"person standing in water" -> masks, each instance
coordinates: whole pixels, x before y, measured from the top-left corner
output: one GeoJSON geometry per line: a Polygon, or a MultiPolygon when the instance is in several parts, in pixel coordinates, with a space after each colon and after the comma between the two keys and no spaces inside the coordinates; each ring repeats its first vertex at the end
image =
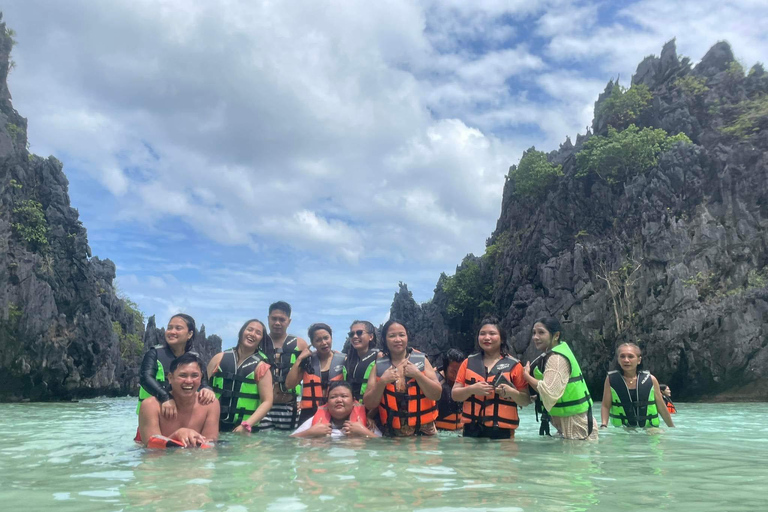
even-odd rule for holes
{"type": "Polygon", "coordinates": [[[455,400],[464,402],[463,407],[464,437],[484,437],[494,439],[511,439],[519,423],[518,406],[528,405],[530,401],[527,384],[523,376],[523,368],[519,361],[508,354],[507,334],[496,318],[491,317],[483,320],[477,335],[476,352],[463,361],[457,375],[452,395],[455,400]]]}
{"type": "Polygon", "coordinates": [[[285,382],[287,375],[300,354],[309,347],[304,339],[286,333],[291,321],[291,307],[287,302],[279,301],[270,305],[268,318],[269,328],[269,335],[261,346],[261,355],[271,366],[273,385],[273,404],[270,411],[261,422],[260,429],[271,428],[282,430],[293,430],[298,426],[299,412],[299,405],[297,399],[301,392],[300,384],[288,389],[285,382]]]}
{"type": "Polygon", "coordinates": [[[201,446],[210,441],[214,441],[218,438],[219,412],[219,402],[213,401],[205,405],[199,403],[198,391],[204,371],[202,363],[194,353],[188,352],[170,362],[168,377],[169,388],[174,400],[177,414],[170,418],[161,412],[161,402],[155,397],[149,397],[141,403],[139,417],[139,434],[136,440],[147,446],[154,436],[163,436],[181,443],[185,447],[201,446]]]}
{"type": "Polygon", "coordinates": [[[663,398],[668,411],[671,415],[676,413],[676,408],[674,404],[671,399],[671,388],[664,384],[660,384],[659,387],[662,393],[663,398]]]}
{"type": "Polygon", "coordinates": [[[381,433],[372,421],[367,418],[365,407],[361,405],[353,398],[351,385],[345,381],[334,381],[329,384],[327,404],[319,408],[312,417],[306,420],[291,436],[298,437],[328,437],[337,438],[346,436],[355,437],[380,437],[381,433]]]}
{"type": "Polygon", "coordinates": [[[542,318],[534,324],[532,331],[532,340],[536,348],[543,352],[533,363],[526,363],[524,377],[530,387],[538,393],[537,404],[537,412],[543,414],[540,435],[549,434],[549,423],[555,426],[561,436],[567,439],[597,439],[598,433],[592,411],[593,403],[578,363],[569,346],[561,338],[561,325],[555,318],[542,318]]]}
{"type": "Polygon", "coordinates": [[[441,370],[436,374],[439,382],[442,387],[442,392],[440,400],[438,402],[438,417],[436,421],[436,427],[440,430],[456,431],[462,428],[462,403],[455,401],[452,397],[452,391],[460,367],[466,356],[459,349],[451,348],[445,353],[441,370]]]}
{"type": "MultiPolygon", "coordinates": [[[[169,372],[171,362],[178,357],[191,351],[193,339],[196,333],[195,321],[191,316],[180,313],[170,318],[165,331],[165,343],[151,347],[145,354],[139,372],[140,383],[139,394],[138,415],[142,401],[151,396],[155,397],[161,405],[162,414],[169,419],[174,418],[177,413],[176,404],[170,393],[170,386],[166,377],[169,372]]],[[[201,377],[201,386],[198,392],[198,399],[202,405],[208,405],[216,399],[212,389],[208,386],[206,377],[204,373],[201,377]]]]}
{"type": "Polygon", "coordinates": [[[220,431],[250,432],[270,410],[273,400],[272,379],[268,364],[259,356],[259,347],[266,335],[266,328],[260,320],[254,319],[246,321],[239,331],[237,346],[215,355],[207,366],[214,392],[220,403],[220,431]]]}
{"type": "Polygon", "coordinates": [[[383,325],[381,332],[384,340],[382,350],[384,356],[376,360],[375,372],[371,374],[364,397],[364,404],[367,409],[372,410],[378,407],[380,422],[385,435],[399,437],[436,434],[435,420],[437,416],[437,408],[436,401],[440,398],[442,389],[437,380],[433,367],[423,353],[408,347],[409,337],[406,325],[391,319],[383,325]]]}
{"type": "Polygon", "coordinates": [[[376,329],[371,322],[355,320],[351,325],[348,337],[350,344],[345,364],[346,370],[346,379],[351,385],[353,396],[357,401],[361,401],[367,388],[367,383],[375,367],[375,362],[380,352],[376,347],[377,343],[376,329]]]}
{"type": "Polygon", "coordinates": [[[671,417],[664,402],[657,380],[650,372],[638,369],[642,362],[642,353],[639,347],[633,343],[623,343],[618,347],[616,352],[619,370],[609,371],[605,381],[601,410],[601,428],[607,427],[609,420],[613,426],[640,427],[659,427],[659,414],[668,426],[674,427],[671,417]]]}
{"type": "Polygon", "coordinates": [[[318,408],[326,403],[327,390],[330,382],[342,380],[346,377],[345,360],[344,354],[332,350],[332,332],[331,327],[323,323],[314,323],[308,330],[308,336],[315,351],[305,350],[299,355],[288,374],[285,381],[286,388],[291,389],[301,382],[302,391],[300,424],[313,417],[318,408]]]}

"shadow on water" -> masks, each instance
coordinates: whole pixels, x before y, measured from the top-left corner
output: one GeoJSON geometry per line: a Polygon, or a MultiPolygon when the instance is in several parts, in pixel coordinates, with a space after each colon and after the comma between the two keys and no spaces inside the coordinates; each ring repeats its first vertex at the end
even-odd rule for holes
{"type": "Polygon", "coordinates": [[[0,434],[5,441],[0,448],[0,502],[5,510],[160,510],[280,511],[327,510],[511,511],[648,510],[762,510],[765,480],[768,475],[764,460],[768,452],[768,406],[764,404],[679,404],[678,428],[636,432],[615,428],[601,430],[599,442],[580,442],[538,437],[536,426],[525,410],[515,442],[468,439],[446,432],[436,438],[355,440],[296,440],[272,431],[244,437],[225,433],[225,443],[212,450],[146,451],[130,441],[136,428],[135,401],[127,399],[97,399],[77,403],[0,405],[0,434]]]}

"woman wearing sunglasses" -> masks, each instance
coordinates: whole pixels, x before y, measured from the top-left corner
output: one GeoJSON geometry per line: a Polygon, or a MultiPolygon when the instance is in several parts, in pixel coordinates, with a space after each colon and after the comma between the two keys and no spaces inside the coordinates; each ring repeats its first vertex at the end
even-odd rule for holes
{"type": "Polygon", "coordinates": [[[348,337],[350,344],[345,365],[346,365],[347,380],[351,385],[354,399],[360,402],[365,393],[370,375],[375,367],[375,363],[380,351],[376,348],[377,342],[376,330],[371,322],[355,320],[351,325],[348,337]]]}

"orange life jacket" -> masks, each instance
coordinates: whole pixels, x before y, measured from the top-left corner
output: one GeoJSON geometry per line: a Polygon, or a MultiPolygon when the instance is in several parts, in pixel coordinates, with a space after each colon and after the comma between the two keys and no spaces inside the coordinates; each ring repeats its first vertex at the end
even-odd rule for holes
{"type": "MultiPolygon", "coordinates": [[[[397,430],[406,425],[417,427],[436,421],[437,415],[437,405],[435,401],[427,398],[423,393],[415,379],[406,379],[406,392],[397,391],[394,383],[387,384],[378,408],[381,424],[387,430],[397,430]]],[[[423,373],[426,367],[426,355],[413,349],[407,359],[412,363],[423,373]]],[[[389,357],[382,357],[376,361],[377,381],[392,364],[389,357]]]]}
{"type": "Polygon", "coordinates": [[[676,412],[676,408],[672,401],[668,398],[665,396],[663,396],[664,401],[670,414],[675,414],[676,412]]]}
{"type": "MultiPolygon", "coordinates": [[[[160,435],[153,435],[149,440],[147,444],[147,448],[152,449],[162,449],[178,447],[184,447],[183,442],[160,435]]],[[[213,445],[208,443],[204,443],[198,447],[204,449],[213,447],[213,445]]],[[[137,435],[137,442],[141,442],[139,433],[137,435]]]]}
{"type": "MultiPolygon", "coordinates": [[[[517,405],[513,400],[503,398],[495,392],[488,396],[482,396],[472,395],[464,401],[462,422],[467,423],[476,422],[488,427],[496,427],[504,429],[516,429],[519,424],[517,405]]],[[[502,357],[488,372],[483,362],[483,353],[472,354],[468,359],[465,377],[467,387],[477,382],[487,382],[492,385],[501,374],[511,383],[512,379],[512,371],[520,362],[509,355],[502,357]]]]}
{"type": "Polygon", "coordinates": [[[441,398],[438,402],[438,417],[435,424],[438,429],[453,431],[461,429],[462,427],[461,403],[453,400],[451,396],[451,392],[452,388],[441,374],[437,373],[438,380],[443,388],[441,398]]]}
{"type": "MultiPolygon", "coordinates": [[[[357,422],[365,426],[367,425],[366,408],[355,401],[355,404],[349,418],[349,422],[357,422]]],[[[327,409],[327,406],[320,406],[312,419],[312,425],[320,423],[331,423],[331,416],[327,409]]]]}
{"type": "Polygon", "coordinates": [[[332,356],[327,382],[322,380],[319,356],[314,353],[309,359],[310,369],[304,372],[302,383],[302,389],[301,410],[315,410],[326,403],[326,394],[329,382],[334,381],[343,380],[345,371],[344,363],[345,359],[344,354],[334,352],[332,356]]]}

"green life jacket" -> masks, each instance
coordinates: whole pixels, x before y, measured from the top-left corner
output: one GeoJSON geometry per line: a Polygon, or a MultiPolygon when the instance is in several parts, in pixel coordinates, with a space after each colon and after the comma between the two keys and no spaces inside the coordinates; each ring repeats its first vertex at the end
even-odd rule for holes
{"type": "MultiPolygon", "coordinates": [[[[376,349],[370,349],[366,355],[362,359],[356,356],[354,366],[348,355],[345,365],[347,374],[346,379],[352,386],[353,396],[356,400],[360,401],[365,393],[370,375],[375,367],[376,359],[379,351],[376,349]]],[[[352,347],[350,350],[354,350],[352,347]]]]}
{"type": "Polygon", "coordinates": [[[273,383],[279,384],[281,391],[285,393],[291,393],[298,397],[301,393],[301,383],[297,384],[293,389],[285,389],[285,380],[290,370],[301,352],[298,348],[298,339],[294,336],[287,336],[281,348],[275,348],[272,339],[267,334],[262,344],[263,349],[259,351],[259,356],[270,364],[273,379],[273,383]]]}
{"type": "Polygon", "coordinates": [[[212,387],[216,396],[220,403],[220,423],[236,426],[248,418],[254,413],[261,403],[258,386],[258,382],[255,377],[258,365],[262,362],[262,358],[257,354],[253,354],[244,360],[237,367],[235,348],[224,351],[220,362],[215,372],[212,376],[212,387]]]}
{"type": "Polygon", "coordinates": [[[567,343],[561,342],[552,349],[542,358],[541,363],[534,368],[534,377],[540,381],[543,377],[543,370],[549,358],[554,354],[558,354],[568,359],[571,371],[569,380],[563,395],[556,403],[549,412],[549,416],[562,417],[585,413],[592,407],[592,400],[580,369],[579,365],[567,343]]]}
{"type": "Polygon", "coordinates": [[[638,372],[637,379],[635,400],[632,399],[630,390],[619,371],[610,371],[608,375],[612,398],[611,407],[609,413],[612,425],[617,426],[640,427],[658,427],[660,423],[656,406],[652,375],[647,371],[638,372]]]}
{"type": "MultiPolygon", "coordinates": [[[[170,387],[165,376],[169,371],[171,364],[176,357],[170,348],[164,344],[160,344],[153,347],[157,354],[157,369],[155,379],[165,387],[170,392],[170,387]]],[[[143,387],[140,384],[136,413],[139,414],[141,403],[144,399],[154,396],[143,387]]]]}

